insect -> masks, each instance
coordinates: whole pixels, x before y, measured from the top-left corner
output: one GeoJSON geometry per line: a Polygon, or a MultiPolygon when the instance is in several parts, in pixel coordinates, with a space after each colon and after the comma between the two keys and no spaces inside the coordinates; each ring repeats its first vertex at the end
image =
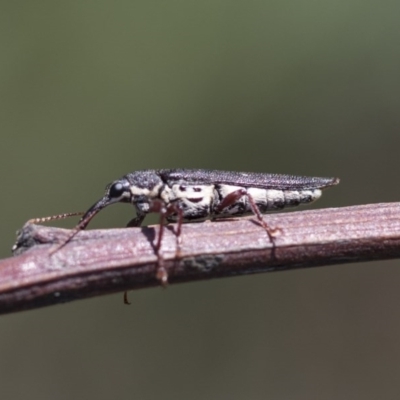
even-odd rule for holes
{"type": "Polygon", "coordinates": [[[158,259],[157,271],[156,275],[163,285],[167,284],[168,276],[163,264],[160,252],[165,222],[177,222],[177,249],[180,249],[180,237],[183,222],[235,217],[251,214],[255,215],[260,224],[265,230],[272,244],[276,230],[267,225],[262,216],[265,212],[312,202],[321,196],[321,189],[338,184],[339,178],[308,177],[247,172],[239,172],[193,169],[161,169],[159,170],[143,170],[130,173],[107,185],[104,196],[86,211],[73,232],[54,252],[65,245],[81,230],[85,229],[93,217],[108,205],[119,202],[132,204],[136,209],[136,216],[127,225],[131,227],[137,227],[141,225],[146,215],[153,212],[160,214],[160,228],[155,247],[158,259]]]}

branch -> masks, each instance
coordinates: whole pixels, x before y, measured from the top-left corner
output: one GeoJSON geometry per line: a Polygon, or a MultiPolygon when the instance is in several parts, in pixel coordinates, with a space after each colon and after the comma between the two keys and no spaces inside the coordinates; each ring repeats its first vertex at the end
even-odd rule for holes
{"type": "MultiPolygon", "coordinates": [[[[253,217],[183,225],[182,233],[181,257],[176,260],[176,238],[173,232],[174,224],[167,227],[162,243],[162,253],[170,284],[189,281],[254,273],[293,269],[400,257],[400,203],[388,203],[267,215],[265,219],[271,227],[280,228],[272,245],[266,233],[253,217]]],[[[19,233],[14,253],[16,257],[0,260],[0,314],[35,308],[110,293],[160,285],[155,276],[157,261],[153,244],[159,227],[130,228],[82,231],[68,244],[50,256],[49,250],[66,238],[70,231],[58,228],[27,224],[19,233]]]]}

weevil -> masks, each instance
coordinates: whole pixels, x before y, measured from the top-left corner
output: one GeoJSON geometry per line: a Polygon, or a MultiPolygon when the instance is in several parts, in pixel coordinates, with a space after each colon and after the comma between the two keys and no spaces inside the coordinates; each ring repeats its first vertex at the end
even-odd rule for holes
{"type": "Polygon", "coordinates": [[[321,190],[339,183],[339,178],[310,177],[248,172],[238,172],[196,169],[161,169],[159,170],[143,170],[130,173],[107,185],[104,196],[87,210],[71,235],[53,251],[53,253],[65,245],[81,230],[85,229],[93,217],[108,205],[119,202],[132,204],[136,209],[136,216],[127,225],[131,227],[137,227],[141,225],[146,215],[153,212],[160,214],[160,228],[155,247],[158,259],[156,276],[164,286],[168,283],[168,276],[163,264],[160,252],[162,241],[164,222],[177,222],[177,248],[179,248],[181,231],[183,222],[244,216],[250,214],[255,215],[260,224],[265,230],[272,244],[276,230],[268,226],[261,215],[267,212],[309,203],[318,199],[322,194],[321,190]]]}

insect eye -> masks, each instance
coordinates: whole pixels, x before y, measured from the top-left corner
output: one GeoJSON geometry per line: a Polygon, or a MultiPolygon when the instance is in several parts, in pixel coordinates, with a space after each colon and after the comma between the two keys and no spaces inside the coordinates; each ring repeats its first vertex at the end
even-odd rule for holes
{"type": "Polygon", "coordinates": [[[118,182],[117,182],[113,184],[112,184],[109,189],[109,197],[112,198],[118,198],[122,196],[125,190],[125,189],[122,183],[118,182]]]}

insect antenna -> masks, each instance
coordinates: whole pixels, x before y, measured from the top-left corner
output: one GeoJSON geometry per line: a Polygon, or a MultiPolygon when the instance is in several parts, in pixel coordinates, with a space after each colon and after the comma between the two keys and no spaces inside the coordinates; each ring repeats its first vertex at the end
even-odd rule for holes
{"type": "MultiPolygon", "coordinates": [[[[27,221],[28,224],[38,224],[47,222],[51,221],[64,219],[75,216],[80,216],[86,214],[83,212],[75,212],[71,213],[66,213],[45,217],[34,218],[27,221]]],[[[49,251],[51,256],[71,240],[80,230],[84,228],[93,216],[94,215],[90,215],[85,219],[81,220],[79,224],[75,227],[73,232],[58,246],[53,250],[49,251]]]]}
{"type": "Polygon", "coordinates": [[[81,230],[85,229],[93,217],[100,211],[110,203],[108,196],[105,196],[97,202],[84,213],[79,213],[79,215],[83,215],[81,219],[70,234],[54,249],[50,251],[50,255],[52,255],[62,248],[72,240],[81,230]]]}
{"type": "Polygon", "coordinates": [[[84,216],[78,224],[74,227],[72,232],[54,249],[50,251],[50,255],[52,255],[57,252],[72,240],[81,230],[85,229],[85,228],[97,212],[90,213],[86,213],[86,214],[82,212],[83,213],[78,213],[75,215],[80,215],[85,214],[84,216]]]}
{"type": "Polygon", "coordinates": [[[47,222],[55,220],[65,219],[69,217],[76,216],[80,216],[84,214],[84,212],[75,212],[71,213],[65,213],[57,215],[45,217],[34,218],[27,221],[27,224],[38,224],[47,222]]]}

